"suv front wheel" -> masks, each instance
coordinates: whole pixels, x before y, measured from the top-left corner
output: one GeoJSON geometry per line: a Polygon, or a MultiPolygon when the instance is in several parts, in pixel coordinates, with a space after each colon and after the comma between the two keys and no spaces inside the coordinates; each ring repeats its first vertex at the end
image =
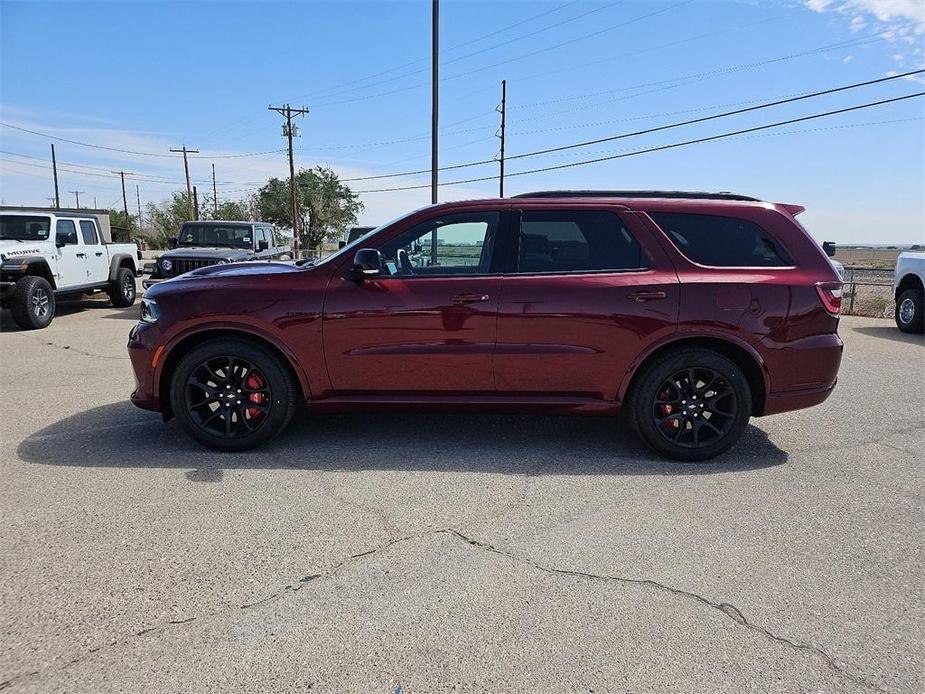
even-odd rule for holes
{"type": "Polygon", "coordinates": [[[281,432],[289,422],[296,408],[297,384],[289,370],[278,357],[259,345],[244,340],[228,338],[212,340],[196,347],[182,357],[173,374],[170,395],[172,409],[183,428],[197,441],[210,448],[227,451],[241,451],[251,449],[269,440],[281,432]]]}
{"type": "Polygon", "coordinates": [[[630,395],[630,415],[633,427],[645,443],[660,454],[684,462],[698,462],[717,456],[732,447],[739,439],[749,420],[752,402],[750,389],[742,371],[731,360],[708,349],[689,348],[675,351],[645,366],[630,395]]]}

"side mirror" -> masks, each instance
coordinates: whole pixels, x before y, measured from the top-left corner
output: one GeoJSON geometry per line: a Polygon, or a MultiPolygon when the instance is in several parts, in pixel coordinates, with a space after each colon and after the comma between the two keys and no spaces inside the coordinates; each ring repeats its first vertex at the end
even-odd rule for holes
{"type": "Polygon", "coordinates": [[[360,281],[381,276],[382,268],[381,254],[375,249],[365,248],[359,250],[354,257],[354,264],[352,270],[353,277],[360,281]]]}
{"type": "Polygon", "coordinates": [[[172,237],[167,239],[167,244],[169,249],[173,249],[177,248],[178,244],[178,240],[176,237],[172,237]]]}
{"type": "Polygon", "coordinates": [[[347,244],[347,242],[343,240],[340,240],[338,243],[338,249],[340,249],[344,248],[347,244]]]}
{"type": "Polygon", "coordinates": [[[267,241],[265,240],[258,240],[257,243],[257,250],[258,252],[265,251],[267,250],[269,246],[267,241]]]}
{"type": "Polygon", "coordinates": [[[836,253],[836,246],[835,242],[831,241],[825,241],[822,245],[823,250],[828,257],[834,257],[836,253]]]}
{"type": "Polygon", "coordinates": [[[55,246],[60,249],[66,245],[66,236],[63,234],[56,234],[55,241],[55,246]]]}
{"type": "Polygon", "coordinates": [[[78,244],[76,231],[71,232],[62,232],[56,233],[56,237],[55,244],[57,248],[61,248],[67,245],[74,245],[78,244]]]}

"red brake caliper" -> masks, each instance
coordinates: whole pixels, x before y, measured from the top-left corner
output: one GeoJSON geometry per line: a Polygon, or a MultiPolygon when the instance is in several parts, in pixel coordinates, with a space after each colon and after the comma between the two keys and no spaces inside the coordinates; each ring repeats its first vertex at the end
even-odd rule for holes
{"type": "MultiPolygon", "coordinates": [[[[662,416],[667,416],[673,413],[673,405],[665,403],[659,404],[659,411],[662,416]]],[[[660,400],[665,400],[669,398],[671,394],[669,389],[665,389],[657,395],[660,400]]],[[[675,420],[671,420],[671,426],[677,427],[679,423],[675,420]]]]}
{"type": "MultiPolygon", "coordinates": [[[[256,390],[264,387],[264,382],[261,376],[258,372],[252,372],[247,378],[245,382],[246,387],[253,390],[256,390]]],[[[265,401],[265,395],[262,393],[250,393],[248,397],[249,401],[255,404],[263,404],[265,401]]],[[[257,408],[251,407],[247,409],[248,416],[252,419],[259,418],[265,413],[257,408]]]]}

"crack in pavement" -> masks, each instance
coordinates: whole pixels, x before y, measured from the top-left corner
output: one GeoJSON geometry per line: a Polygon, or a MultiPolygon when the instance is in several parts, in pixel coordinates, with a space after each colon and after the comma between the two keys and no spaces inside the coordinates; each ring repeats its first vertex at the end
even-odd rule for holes
{"type": "MultiPolygon", "coordinates": [[[[435,535],[447,535],[481,551],[492,553],[549,574],[653,588],[689,600],[718,611],[738,624],[768,639],[793,649],[809,653],[822,659],[830,669],[854,683],[882,694],[886,694],[888,690],[850,671],[847,666],[818,646],[779,635],[765,627],[750,621],[738,607],[729,603],[712,601],[700,594],[667,585],[651,579],[642,579],[550,567],[471,537],[453,528],[440,528],[394,538],[380,546],[348,556],[322,573],[304,575],[296,584],[287,584],[275,592],[255,601],[183,619],[168,620],[162,624],[142,629],[129,637],[139,637],[174,626],[184,625],[224,613],[231,609],[246,610],[272,602],[290,593],[298,592],[308,584],[320,579],[333,577],[342,568],[363,559],[383,552],[398,544],[435,535]]],[[[0,682],[0,691],[20,680],[38,675],[54,666],[49,665],[39,670],[23,673],[0,682]]],[[[85,657],[99,652],[104,647],[98,646],[89,650],[66,663],[58,669],[69,667],[85,657]]],[[[119,642],[115,641],[107,645],[114,646],[119,642]]]]}

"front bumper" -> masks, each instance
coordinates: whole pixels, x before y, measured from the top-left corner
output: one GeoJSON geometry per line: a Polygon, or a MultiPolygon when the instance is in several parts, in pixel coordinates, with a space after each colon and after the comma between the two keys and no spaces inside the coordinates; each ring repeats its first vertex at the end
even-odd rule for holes
{"type": "Polygon", "coordinates": [[[156,326],[144,323],[137,323],[130,332],[127,347],[135,379],[135,387],[130,398],[132,403],[138,407],[143,409],[161,412],[162,410],[155,383],[156,369],[154,362],[159,334],[156,326]]]}
{"type": "Polygon", "coordinates": [[[16,282],[12,281],[0,281],[0,299],[6,299],[12,296],[15,292],[16,282]]]}

